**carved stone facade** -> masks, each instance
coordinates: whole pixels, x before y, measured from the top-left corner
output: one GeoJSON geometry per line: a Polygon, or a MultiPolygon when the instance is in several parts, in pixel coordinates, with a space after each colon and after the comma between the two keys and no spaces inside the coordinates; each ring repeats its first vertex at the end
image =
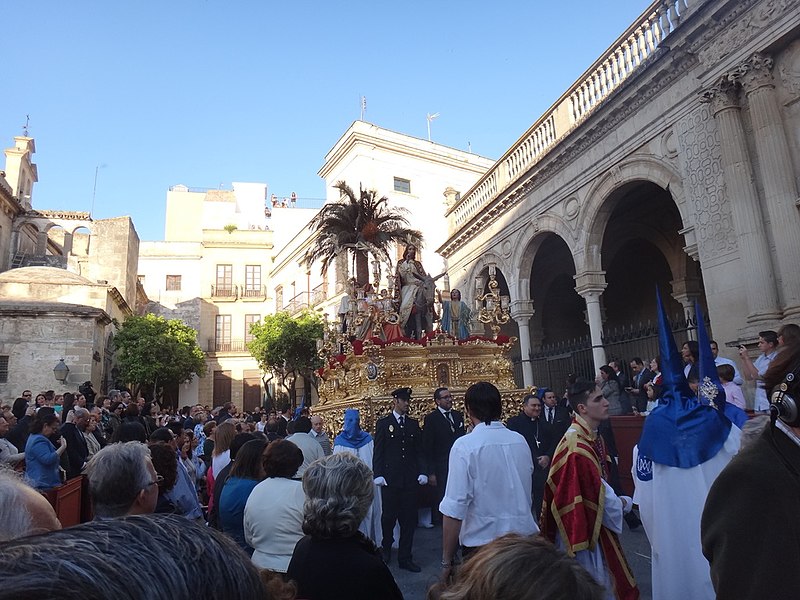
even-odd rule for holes
{"type": "Polygon", "coordinates": [[[705,261],[726,255],[737,250],[737,241],[732,219],[730,206],[724,192],[720,152],[719,134],[709,110],[706,106],[699,106],[693,113],[682,119],[676,124],[680,149],[681,178],[686,182],[687,198],[692,205],[697,216],[695,228],[700,260],[705,261]]]}
{"type": "MultiPolygon", "coordinates": [[[[489,261],[495,261],[510,291],[512,302],[532,302],[534,315],[520,315],[519,326],[529,328],[530,348],[519,348],[522,357],[553,347],[586,336],[596,369],[616,352],[606,332],[655,317],[655,286],[673,311],[692,317],[695,300],[706,309],[722,354],[734,359],[736,343],[754,344],[758,331],[797,321],[800,314],[800,220],[797,183],[800,172],[800,82],[800,0],[707,0],[687,3],[679,24],[658,40],[663,43],[621,84],[505,187],[479,205],[474,194],[500,167],[500,162],[461,199],[473,203],[469,219],[457,202],[451,209],[450,238],[440,248],[452,272],[464,273],[454,284],[466,289],[489,261]]],[[[524,385],[561,385],[560,381],[528,381],[524,385]]],[[[519,335],[513,325],[503,333],[519,335]]]]}

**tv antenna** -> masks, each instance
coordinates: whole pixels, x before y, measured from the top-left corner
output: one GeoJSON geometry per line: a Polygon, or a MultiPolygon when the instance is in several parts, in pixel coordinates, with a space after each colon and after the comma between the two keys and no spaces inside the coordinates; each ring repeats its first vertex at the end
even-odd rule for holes
{"type": "Polygon", "coordinates": [[[428,141],[431,141],[431,123],[432,121],[440,116],[440,112],[439,114],[438,112],[433,114],[428,113],[426,116],[427,121],[427,125],[428,141]]]}

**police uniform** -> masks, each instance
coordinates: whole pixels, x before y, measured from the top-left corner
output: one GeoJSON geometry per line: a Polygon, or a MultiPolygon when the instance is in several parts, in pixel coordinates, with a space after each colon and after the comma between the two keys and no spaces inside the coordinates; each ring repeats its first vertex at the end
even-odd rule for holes
{"type": "MultiPolygon", "coordinates": [[[[376,482],[383,478],[386,484],[381,486],[382,506],[381,524],[382,528],[384,557],[388,560],[393,542],[393,530],[396,520],[400,525],[400,534],[398,560],[401,568],[417,571],[418,567],[412,563],[412,551],[413,537],[417,519],[417,490],[422,476],[427,484],[427,471],[421,447],[421,431],[417,420],[394,411],[378,420],[376,426],[373,470],[376,482]]],[[[397,389],[392,393],[392,397],[410,400],[412,389],[407,387],[397,389]]]]}

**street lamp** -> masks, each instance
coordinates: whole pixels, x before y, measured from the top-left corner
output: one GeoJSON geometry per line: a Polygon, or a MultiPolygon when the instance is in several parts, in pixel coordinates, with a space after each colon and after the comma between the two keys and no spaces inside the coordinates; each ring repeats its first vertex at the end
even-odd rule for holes
{"type": "Polygon", "coordinates": [[[476,277],[476,305],[477,317],[480,322],[490,325],[494,340],[496,340],[502,325],[508,322],[510,318],[509,308],[510,302],[509,296],[500,295],[499,284],[496,279],[496,266],[493,262],[488,265],[489,279],[488,285],[489,291],[484,294],[484,277],[480,275],[476,277]]]}
{"type": "Polygon", "coordinates": [[[70,368],[64,363],[63,357],[56,365],[53,370],[54,375],[57,381],[64,383],[68,376],[70,368]]]}

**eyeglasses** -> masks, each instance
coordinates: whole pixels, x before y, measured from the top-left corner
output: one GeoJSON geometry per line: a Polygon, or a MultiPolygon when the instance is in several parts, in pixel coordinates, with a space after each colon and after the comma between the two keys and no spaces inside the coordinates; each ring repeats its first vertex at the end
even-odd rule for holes
{"type": "Polygon", "coordinates": [[[164,477],[158,474],[154,480],[148,483],[146,487],[149,487],[153,485],[159,485],[164,482],[164,477]]]}
{"type": "Polygon", "coordinates": [[[32,397],[32,393],[24,393],[23,392],[22,397],[28,397],[28,398],[32,397]]]}

